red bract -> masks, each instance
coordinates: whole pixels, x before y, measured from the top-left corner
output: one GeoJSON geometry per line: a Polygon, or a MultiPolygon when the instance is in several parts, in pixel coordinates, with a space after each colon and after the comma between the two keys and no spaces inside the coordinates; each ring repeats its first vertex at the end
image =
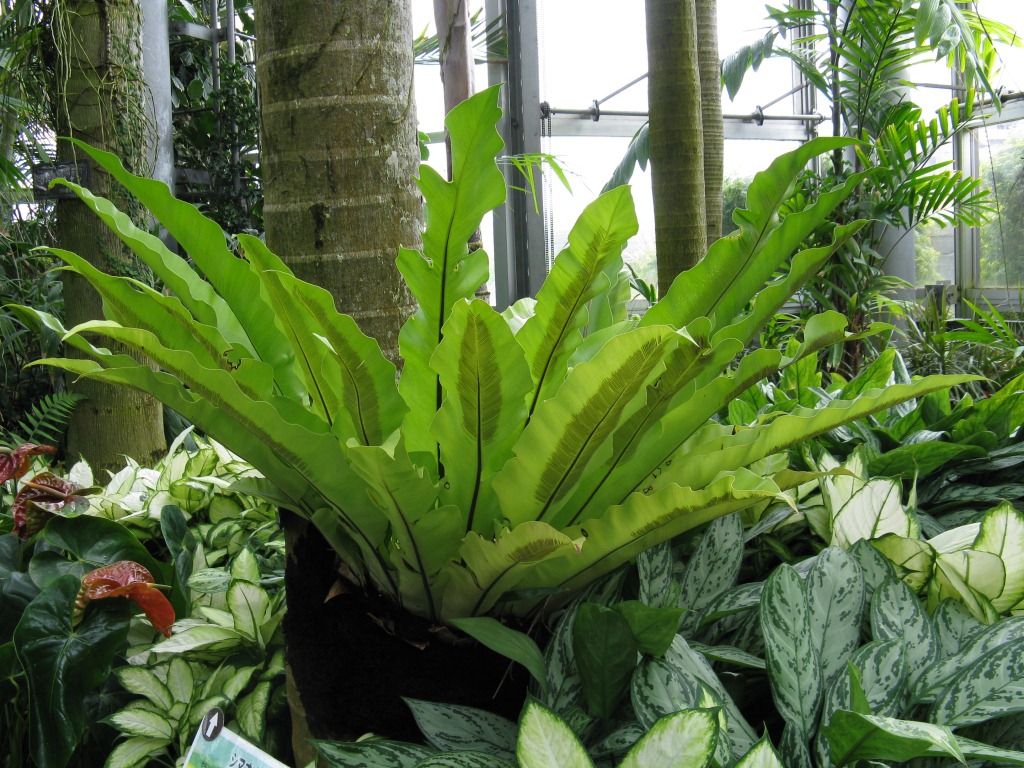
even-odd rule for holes
{"type": "Polygon", "coordinates": [[[83,496],[76,495],[81,489],[75,484],[49,472],[45,472],[35,476],[32,480],[24,482],[11,507],[14,520],[14,531],[24,540],[43,528],[47,520],[60,510],[69,511],[87,503],[83,496]]]}
{"type": "Polygon", "coordinates": [[[30,468],[32,457],[38,455],[56,453],[56,448],[52,446],[43,446],[30,443],[26,443],[13,450],[0,447],[0,484],[4,483],[11,479],[23,476],[30,468]]]}
{"type": "Polygon", "coordinates": [[[86,606],[90,600],[114,597],[127,597],[135,602],[143,611],[150,622],[156,630],[169,637],[175,618],[174,609],[162,592],[153,586],[154,580],[148,569],[135,562],[126,560],[104,566],[85,575],[82,580],[82,587],[77,597],[73,614],[73,624],[78,624],[83,614],[86,606]]]}

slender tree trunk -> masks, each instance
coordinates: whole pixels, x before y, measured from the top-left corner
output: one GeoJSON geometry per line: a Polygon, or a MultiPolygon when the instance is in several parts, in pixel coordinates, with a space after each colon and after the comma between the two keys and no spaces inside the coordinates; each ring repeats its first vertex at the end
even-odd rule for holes
{"type": "MultiPolygon", "coordinates": [[[[474,90],[473,68],[474,64],[468,8],[465,0],[434,0],[434,14],[439,43],[440,66],[446,114],[472,94],[474,90]]],[[[450,139],[446,136],[447,163],[448,179],[452,174],[452,165],[450,139]]]]}
{"type": "MultiPolygon", "coordinates": [[[[144,175],[153,130],[145,114],[145,93],[141,69],[141,10],[137,0],[67,1],[55,4],[50,24],[57,51],[56,116],[57,136],[71,136],[118,155],[129,169],[144,175]]],[[[144,393],[82,379],[70,386],[88,398],[73,414],[67,435],[69,456],[84,456],[96,469],[122,467],[126,454],[147,466],[166,451],[161,404],[144,393]]],[[[152,276],[121,242],[85,205],[76,199],[57,202],[56,236],[59,247],[75,252],[103,271],[149,281],[152,276]]],[[[81,278],[66,272],[64,279],[65,321],[68,328],[87,320],[102,318],[100,296],[81,278]]],[[[97,194],[107,197],[141,224],[144,214],[136,202],[93,163],[89,187],[97,194]]],[[[87,160],[70,142],[58,141],[57,153],[60,160],[87,160]]]]}
{"type": "Polygon", "coordinates": [[[650,149],[654,206],[659,295],[664,296],[676,275],[695,265],[705,252],[707,243],[701,107],[696,30],[695,0],[646,0],[646,9],[649,73],[650,149]]]}
{"type": "Polygon", "coordinates": [[[327,288],[339,307],[380,343],[384,353],[394,360],[398,358],[398,331],[414,305],[394,262],[400,246],[419,247],[422,216],[420,197],[414,182],[419,159],[412,85],[411,0],[317,0],[299,3],[288,0],[258,0],[255,4],[258,42],[257,73],[261,105],[264,214],[267,243],[300,278],[327,288]]]}
{"type": "Polygon", "coordinates": [[[708,248],[721,237],[723,222],[724,128],[722,113],[721,67],[718,48],[717,11],[717,0],[696,0],[696,22],[701,93],[701,103],[705,199],[708,248]]]}

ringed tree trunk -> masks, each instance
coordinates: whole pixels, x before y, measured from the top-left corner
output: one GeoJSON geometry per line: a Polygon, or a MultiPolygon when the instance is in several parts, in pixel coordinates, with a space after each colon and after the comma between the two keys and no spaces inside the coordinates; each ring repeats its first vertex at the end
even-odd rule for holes
{"type": "Polygon", "coordinates": [[[258,0],[254,3],[257,32],[257,77],[261,108],[264,215],[267,243],[300,278],[330,290],[340,310],[352,316],[364,332],[378,340],[386,356],[398,361],[398,332],[415,305],[394,263],[400,246],[419,248],[422,213],[419,193],[414,181],[419,159],[412,79],[411,0],[320,0],[298,3],[287,0],[258,0]]]}
{"type": "Polygon", "coordinates": [[[701,84],[699,76],[695,0],[646,0],[647,37],[649,70],[648,82],[650,122],[649,137],[655,219],[655,229],[659,296],[664,296],[677,275],[695,265],[704,254],[707,246],[707,218],[705,205],[703,129],[701,105],[701,84]]]}
{"type": "Polygon", "coordinates": [[[719,57],[717,22],[717,0],[696,0],[696,23],[698,50],[698,60],[700,79],[705,200],[708,248],[721,237],[723,224],[724,126],[722,115],[722,104],[721,65],[719,57]]]}
{"type": "MultiPolygon", "coordinates": [[[[74,137],[117,155],[131,171],[145,175],[154,130],[145,112],[146,94],[141,68],[142,11],[137,0],[66,0],[54,4],[49,25],[56,53],[55,122],[58,137],[74,137]]],[[[96,469],[123,468],[125,454],[147,467],[166,452],[161,404],[146,394],[85,379],[68,386],[89,398],[74,411],[67,434],[68,456],[83,456],[96,469]]],[[[79,199],[58,200],[55,225],[57,245],[80,255],[101,270],[153,283],[151,273],[79,199]]],[[[81,277],[64,272],[65,325],[69,328],[87,320],[103,318],[100,297],[81,277]]],[[[89,186],[95,194],[109,198],[143,227],[147,216],[136,201],[95,164],[91,164],[89,186]]],[[[56,152],[59,160],[88,160],[73,144],[59,139],[56,152]]]]}
{"type": "MultiPolygon", "coordinates": [[[[339,310],[352,316],[363,331],[377,340],[386,356],[399,363],[398,334],[415,305],[395,264],[400,247],[421,247],[422,204],[414,180],[420,159],[414,100],[411,0],[256,0],[257,82],[260,98],[265,231],[267,243],[299,278],[329,290],[339,310]]],[[[297,516],[285,513],[288,610],[284,626],[288,651],[288,695],[293,727],[292,743],[297,765],[305,765],[314,757],[307,737],[356,737],[359,725],[333,708],[341,703],[376,713],[366,702],[370,692],[354,677],[389,667],[389,653],[381,643],[371,642],[361,651],[375,655],[371,664],[337,645],[348,633],[329,619],[339,600],[324,601],[337,578],[335,558],[316,530],[297,516]]]]}

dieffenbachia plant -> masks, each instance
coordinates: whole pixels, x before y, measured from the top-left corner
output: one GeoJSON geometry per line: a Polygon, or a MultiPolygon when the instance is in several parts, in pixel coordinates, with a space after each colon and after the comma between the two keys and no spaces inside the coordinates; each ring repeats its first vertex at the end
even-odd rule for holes
{"type": "Polygon", "coordinates": [[[160,278],[166,294],[127,278],[106,275],[74,253],[54,251],[103,296],[105,318],[65,330],[53,316],[21,309],[58,333],[85,358],[45,361],[75,374],[148,391],[256,467],[272,485],[275,501],[313,520],[355,574],[413,612],[437,621],[480,614],[531,611],[545,595],[575,590],[657,544],[718,516],[773,498],[806,477],[784,470],[765,475],[750,468],[757,461],[853,419],[961,380],[946,376],[876,390],[739,428],[718,424],[714,415],[750,385],[844,338],[847,319],[832,311],[812,318],[796,351],[745,350],[767,320],[864,221],[836,227],[831,244],[797,252],[800,245],[860,182],[857,176],[783,218],[778,211],[802,170],[816,155],[850,143],[846,140],[818,139],[776,160],[749,188],[749,210],[737,213],[738,233],[719,242],[639,322],[626,320],[622,246],[638,229],[630,193],[626,187],[605,193],[585,209],[537,296],[500,313],[472,296],[487,277],[487,255],[465,245],[485,214],[505,199],[505,180],[494,159],[501,150],[496,89],[491,88],[457,107],[446,120],[452,143],[453,181],[424,165],[418,182],[427,208],[422,251],[402,250],[397,262],[420,306],[399,335],[404,366],[397,388],[395,367],[322,288],[302,282],[257,237],[238,236],[244,259],[233,255],[220,228],[154,181],[131,175],[109,154],[82,147],[150,210],[187,253],[195,269],[101,198],[68,184],[160,278]],[[97,336],[144,354],[152,364],[92,343],[97,336]]]}

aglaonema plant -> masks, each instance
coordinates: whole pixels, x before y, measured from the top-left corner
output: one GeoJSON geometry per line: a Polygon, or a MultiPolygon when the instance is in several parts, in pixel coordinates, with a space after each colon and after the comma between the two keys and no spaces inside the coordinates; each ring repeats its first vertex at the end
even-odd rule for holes
{"type": "Polygon", "coordinates": [[[775,312],[863,222],[836,227],[830,245],[798,251],[802,243],[856,187],[859,176],[782,218],[779,210],[806,164],[819,154],[851,143],[844,139],[816,140],[778,159],[752,182],[737,233],[715,245],[640,322],[626,320],[622,246],[638,229],[629,189],[611,190],[586,207],[537,296],[500,313],[472,296],[487,277],[487,255],[465,245],[485,214],[504,200],[505,184],[494,157],[500,152],[498,93],[492,87],[454,109],[445,122],[452,138],[453,181],[423,165],[419,182],[427,210],[422,251],[402,250],[397,262],[420,306],[399,335],[404,367],[397,385],[395,367],[322,288],[302,282],[257,238],[239,235],[243,259],[231,252],[220,228],[154,181],[130,175],[112,155],[82,147],[152,212],[188,254],[195,269],[101,198],[68,184],[164,282],[163,294],[128,278],[108,276],[74,253],[54,252],[102,294],[106,319],[66,330],[51,316],[25,308],[19,312],[60,333],[84,358],[46,361],[77,375],[146,390],[257,468],[269,482],[264,490],[278,503],[314,521],[355,575],[412,612],[436,621],[486,614],[527,614],[547,595],[576,591],[646,549],[716,517],[772,498],[807,477],[784,470],[765,474],[748,468],[759,460],[853,419],[962,380],[944,376],[877,390],[740,428],[719,425],[713,416],[754,382],[847,337],[845,317],[830,311],[809,320],[801,343],[789,354],[767,349],[741,354],[775,312]],[[152,365],[93,343],[98,337],[146,354],[152,365]]]}

